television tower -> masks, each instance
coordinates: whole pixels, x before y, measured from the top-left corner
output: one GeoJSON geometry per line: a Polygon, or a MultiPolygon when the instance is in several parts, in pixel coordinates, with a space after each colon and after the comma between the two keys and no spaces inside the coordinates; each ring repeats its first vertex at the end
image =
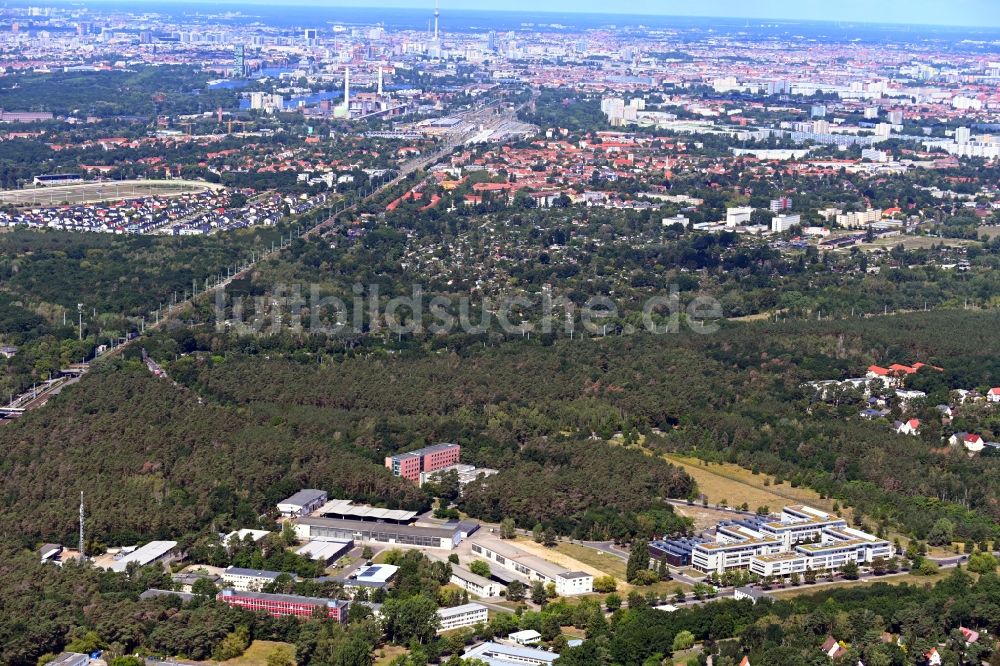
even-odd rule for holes
{"type": "Polygon", "coordinates": [[[440,0],[435,0],[434,23],[434,31],[433,38],[435,42],[439,40],[439,27],[440,5],[440,0]]]}
{"type": "Polygon", "coordinates": [[[344,75],[344,108],[345,114],[348,118],[350,115],[350,68],[346,67],[344,75]]]}
{"type": "Polygon", "coordinates": [[[79,545],[80,561],[82,564],[85,560],[84,539],[84,494],[82,490],[80,493],[79,520],[79,545]]]}

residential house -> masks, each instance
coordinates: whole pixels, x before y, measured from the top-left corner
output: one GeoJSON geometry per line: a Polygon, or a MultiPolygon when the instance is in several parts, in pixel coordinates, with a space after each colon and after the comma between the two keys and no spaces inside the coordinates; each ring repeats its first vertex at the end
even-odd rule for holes
{"type": "Polygon", "coordinates": [[[936,648],[933,647],[924,655],[928,666],[942,666],[942,659],[939,652],[936,648]]]}
{"type": "Polygon", "coordinates": [[[987,401],[991,403],[1000,403],[1000,387],[996,387],[990,389],[987,393],[987,401]]]}
{"type": "Polygon", "coordinates": [[[834,659],[846,653],[846,648],[838,641],[831,636],[828,637],[821,647],[821,650],[830,658],[834,659]]]}
{"type": "Polygon", "coordinates": [[[894,424],[896,432],[900,434],[915,436],[919,434],[919,429],[921,424],[919,420],[914,418],[903,422],[898,421],[894,424]]]}
{"type": "Polygon", "coordinates": [[[969,452],[976,453],[982,451],[985,445],[983,438],[976,434],[964,432],[960,432],[952,435],[948,441],[953,446],[963,445],[969,452]]]}
{"type": "Polygon", "coordinates": [[[959,627],[959,630],[962,634],[968,646],[975,643],[979,640],[980,636],[979,632],[973,630],[965,627],[959,627]]]}

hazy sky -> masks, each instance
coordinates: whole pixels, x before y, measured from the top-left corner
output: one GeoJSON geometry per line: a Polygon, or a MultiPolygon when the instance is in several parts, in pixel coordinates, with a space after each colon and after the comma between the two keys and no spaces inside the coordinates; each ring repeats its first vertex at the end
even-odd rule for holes
{"type": "MultiPolygon", "coordinates": [[[[446,13],[448,8],[473,9],[494,9],[518,11],[583,12],[627,14],[650,14],[769,18],[977,26],[1000,26],[1000,0],[698,0],[630,0],[626,2],[610,2],[606,0],[442,0],[442,12],[446,13]]],[[[434,0],[303,0],[301,4],[312,3],[328,6],[431,7],[434,0]]],[[[258,4],[263,0],[244,0],[249,4],[258,4]]]]}

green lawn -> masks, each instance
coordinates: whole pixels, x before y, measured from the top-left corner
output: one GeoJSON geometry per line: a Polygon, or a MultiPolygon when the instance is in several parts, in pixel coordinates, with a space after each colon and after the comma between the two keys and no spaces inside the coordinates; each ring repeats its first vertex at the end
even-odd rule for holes
{"type": "Polygon", "coordinates": [[[254,640],[242,656],[222,662],[222,666],[267,666],[267,657],[280,647],[287,646],[291,651],[293,656],[295,652],[295,646],[288,643],[268,641],[254,640]]]}
{"type": "Polygon", "coordinates": [[[565,542],[559,542],[554,549],[582,563],[593,567],[615,577],[619,582],[624,582],[626,574],[626,561],[620,558],[582,545],[565,542]]]}
{"type": "Polygon", "coordinates": [[[905,584],[914,585],[933,584],[943,577],[940,573],[932,576],[927,576],[910,573],[896,575],[888,575],[862,581],[854,581],[840,580],[831,584],[811,586],[787,587],[783,589],[773,589],[768,593],[776,598],[785,599],[797,596],[810,594],[837,588],[862,587],[881,582],[893,585],[905,584]]]}

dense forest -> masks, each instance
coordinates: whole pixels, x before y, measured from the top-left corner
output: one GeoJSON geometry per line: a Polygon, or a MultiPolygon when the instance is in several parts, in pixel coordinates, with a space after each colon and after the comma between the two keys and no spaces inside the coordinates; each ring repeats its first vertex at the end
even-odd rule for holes
{"type": "Polygon", "coordinates": [[[232,107],[236,102],[236,93],[231,89],[207,90],[205,86],[211,77],[197,68],[180,66],[158,67],[147,66],[132,70],[82,72],[28,73],[6,78],[1,90],[6,108],[27,111],[48,111],[58,115],[74,113],[102,117],[122,115],[133,116],[153,116],[159,114],[191,114],[214,109],[219,106],[232,107]]]}
{"type": "MultiPolygon", "coordinates": [[[[284,336],[236,338],[205,329],[186,334],[181,343],[191,353],[170,366],[175,377],[213,401],[258,409],[284,405],[283,417],[297,409],[342,421],[338,433],[375,456],[442,439],[463,442],[469,462],[505,469],[531,463],[529,454],[547,462],[563,447],[572,446],[585,467],[584,451],[619,432],[628,443],[643,435],[648,449],[692,452],[705,458],[729,460],[845,500],[876,525],[897,524],[921,539],[942,516],[957,524],[959,537],[978,539],[995,534],[1000,473],[996,457],[972,457],[941,444],[954,427],[931,429],[919,439],[894,434],[882,424],[859,420],[857,403],[819,403],[805,381],[861,376],[871,363],[931,362],[945,369],[934,381],[931,397],[951,389],[985,389],[996,384],[1000,373],[992,337],[1000,316],[996,312],[940,311],[830,322],[802,321],[727,325],[715,335],[627,336],[572,340],[545,338],[501,342],[490,336],[407,338],[378,347],[353,339],[284,336]]],[[[166,356],[177,351],[178,337],[161,336],[163,346],[166,356]]],[[[468,505],[488,509],[476,499],[495,491],[473,489],[468,505]]],[[[491,482],[498,488],[508,479],[503,473],[491,482]]]]}
{"type": "Polygon", "coordinates": [[[1000,377],[992,339],[1000,314],[954,311],[837,322],[729,325],[716,335],[618,336],[597,339],[513,341],[427,349],[404,341],[400,350],[366,347],[332,339],[238,338],[210,329],[173,328],[145,341],[180,386],[151,376],[136,359],[106,364],[46,407],[0,429],[2,484],[9,509],[0,520],[4,533],[25,543],[72,534],[76,493],[88,490],[94,536],[114,543],[195,532],[208,526],[247,526],[284,495],[304,486],[321,486],[335,494],[411,508],[427,507],[428,496],[382,469],[384,455],[444,440],[463,443],[463,461],[502,470],[500,474],[469,488],[461,506],[474,516],[494,520],[509,516],[528,529],[538,522],[579,537],[623,539],[634,533],[683,531],[684,525],[662,506],[659,497],[689,497],[697,492],[690,479],[660,459],[607,443],[618,432],[625,443],[643,438],[646,450],[679,451],[737,463],[844,500],[873,530],[893,525],[922,540],[941,517],[953,522],[957,538],[980,540],[997,535],[1000,459],[969,455],[941,444],[942,430],[921,439],[894,434],[881,424],[858,419],[855,405],[818,402],[804,381],[859,376],[872,363],[926,361],[944,367],[950,388],[989,387],[1000,377]]]}
{"type": "MultiPolygon", "coordinates": [[[[385,388],[382,380],[367,399],[351,394],[345,376],[328,386],[323,377],[306,378],[295,364],[260,368],[278,388],[284,370],[291,385],[314,385],[333,399],[329,401],[275,397],[267,402],[216,400],[207,389],[208,401],[167,381],[152,377],[137,360],[108,365],[65,392],[48,406],[0,430],[3,447],[2,483],[8,508],[0,522],[3,535],[30,545],[41,539],[70,539],[76,522],[72,507],[80,490],[86,490],[92,538],[114,545],[152,538],[174,538],[204,529],[255,526],[259,514],[301,487],[321,487],[338,496],[412,509],[427,509],[429,497],[409,482],[392,477],[381,463],[386,454],[435,441],[454,440],[470,443],[468,458],[503,469],[502,479],[510,479],[530,465],[542,465],[560,484],[544,488],[549,501],[534,508],[533,483],[522,492],[523,520],[551,522],[566,531],[582,523],[598,533],[627,537],[637,530],[631,512],[653,511],[671,531],[686,526],[657,501],[656,496],[686,497],[694,490],[690,478],[666,463],[649,464],[641,453],[614,449],[601,441],[587,444],[597,451],[589,458],[534,437],[535,446],[523,452],[517,440],[502,436],[503,425],[476,442],[476,416],[434,417],[433,412],[400,414],[398,420],[381,418],[375,404],[385,388]],[[607,475],[609,460],[622,469],[640,469],[628,487],[607,475]]],[[[235,371],[255,372],[250,364],[233,359],[235,371]]],[[[373,379],[372,367],[355,369],[373,379]]]]}
{"type": "Polygon", "coordinates": [[[21,391],[71,363],[93,357],[95,347],[143,328],[142,318],[151,323],[150,312],[182,298],[195,282],[202,286],[206,277],[250,258],[250,252],[268,246],[288,230],[281,227],[257,229],[204,238],[76,234],[68,232],[15,230],[0,234],[0,344],[17,346],[19,354],[10,360],[0,359],[0,397],[21,391]]]}

